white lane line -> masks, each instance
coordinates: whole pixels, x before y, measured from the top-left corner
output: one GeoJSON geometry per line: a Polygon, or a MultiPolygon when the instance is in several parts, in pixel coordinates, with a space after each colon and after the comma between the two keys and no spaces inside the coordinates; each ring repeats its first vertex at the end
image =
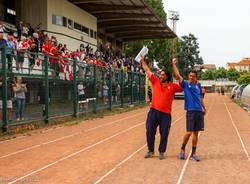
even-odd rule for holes
{"type": "Polygon", "coordinates": [[[226,108],[232,124],[234,128],[241,143],[241,145],[247,157],[248,161],[250,161],[249,153],[247,151],[245,147],[244,143],[240,134],[236,125],[235,124],[234,120],[233,119],[230,111],[229,110],[227,105],[226,104],[225,102],[224,104],[226,108]]]}
{"type": "Polygon", "coordinates": [[[54,142],[57,142],[64,139],[72,137],[76,135],[79,135],[80,133],[81,132],[76,132],[78,133],[71,134],[67,136],[61,137],[57,139],[42,143],[42,144],[35,145],[30,147],[27,147],[27,148],[16,151],[9,154],[3,155],[5,156],[0,156],[0,159],[5,158],[10,156],[15,155],[19,153],[20,153],[30,150],[40,147],[45,145],[50,144],[54,142]]]}
{"type": "Polygon", "coordinates": [[[83,132],[89,132],[103,127],[111,125],[124,120],[135,117],[141,114],[144,114],[146,112],[141,112],[137,114],[135,114],[135,115],[123,118],[109,123],[100,125],[93,128],[88,129],[83,132]]]}
{"type": "MultiPolygon", "coordinates": [[[[11,138],[7,140],[0,141],[0,145],[1,144],[12,141],[17,140],[15,139],[26,138],[27,136],[25,135],[21,135],[23,136],[19,136],[15,138],[11,138]]],[[[68,126],[61,126],[54,128],[52,127],[49,129],[42,131],[44,130],[40,130],[43,132],[41,133],[46,133],[51,131],[63,128],[65,128],[68,126]]],[[[80,123],[83,124],[90,122],[91,121],[86,121],[84,122],[80,123]]],[[[75,121],[70,122],[73,123],[78,121],[80,120],[77,120],[75,121]]],[[[143,113],[141,112],[136,115],[143,113]]],[[[128,118],[131,116],[127,117],[128,118]]],[[[130,112],[132,112],[131,110],[130,112]]],[[[66,123],[65,125],[67,125],[66,123]]],[[[30,137],[29,135],[28,138],[29,137],[30,137]]]]}
{"type": "MultiPolygon", "coordinates": [[[[13,141],[17,139],[24,138],[28,137],[24,135],[25,136],[19,136],[15,138],[13,138],[6,140],[0,141],[0,145],[1,144],[8,142],[13,141]]],[[[59,129],[67,127],[68,126],[62,126],[62,127],[47,129],[49,130],[42,131],[42,133],[45,133],[50,132],[50,131],[59,129]]],[[[179,108],[181,106],[183,106],[183,104],[177,106],[172,110],[175,110],[179,108]]],[[[76,122],[78,121],[74,121],[71,123],[76,122]]],[[[88,122],[87,120],[86,123],[88,122]]],[[[139,112],[138,114],[140,114],[139,112]]],[[[86,131],[88,131],[87,129],[86,131]]]]}
{"type": "Polygon", "coordinates": [[[133,126],[129,128],[115,134],[114,135],[104,139],[96,143],[82,149],[69,155],[53,162],[38,169],[29,173],[29,174],[23,176],[18,178],[17,179],[13,181],[8,183],[9,184],[15,183],[19,181],[21,181],[25,178],[41,171],[58,163],[63,161],[76,155],[90,149],[95,146],[96,146],[113,138],[126,132],[143,124],[145,124],[145,121],[143,121],[143,122],[133,126]]]}
{"type": "MultiPolygon", "coordinates": [[[[111,125],[123,120],[134,117],[139,116],[137,115],[142,114],[146,112],[142,112],[137,114],[136,114],[132,116],[126,117],[122,119],[112,122],[106,124],[100,125],[96,127],[85,130],[85,132],[87,132],[95,130],[99,128],[100,128],[111,125]]],[[[182,104],[173,109],[173,111],[181,108],[178,107],[183,106],[182,104]]]]}
{"type": "Polygon", "coordinates": [[[63,128],[64,128],[64,126],[61,126],[53,128],[52,127],[49,129],[42,131],[42,133],[51,132],[49,131],[57,130],[63,128]]]}
{"type": "MultiPolygon", "coordinates": [[[[82,134],[83,132],[83,131],[80,131],[78,132],[64,136],[53,140],[49,141],[39,144],[16,151],[2,156],[0,156],[0,159],[15,155],[20,153],[34,149],[42,146],[57,142],[67,139],[71,137],[72,137],[82,134]]],[[[84,132],[88,132],[92,131],[99,128],[113,124],[126,119],[131,118],[131,116],[129,117],[123,118],[119,120],[106,124],[104,124],[100,126],[98,126],[95,128],[88,129],[84,131],[84,132]]],[[[133,116],[138,116],[136,115],[141,114],[143,113],[139,113],[133,116]]]]}
{"type": "Polygon", "coordinates": [[[7,184],[11,184],[15,183],[19,181],[21,181],[25,178],[37,173],[54,165],[72,157],[77,155],[94,147],[111,139],[127,132],[131,130],[144,124],[145,124],[145,121],[142,121],[144,122],[135,125],[129,128],[119,132],[111,136],[101,140],[96,143],[79,150],[57,160],[38,169],[33,171],[10,182],[7,184]]]}
{"type": "Polygon", "coordinates": [[[16,138],[11,138],[7,140],[0,141],[0,145],[1,144],[12,141],[18,139],[24,138],[28,136],[23,135],[22,136],[14,137],[16,138]]]}
{"type": "MultiPolygon", "coordinates": [[[[101,182],[107,177],[115,171],[122,165],[124,164],[129,160],[135,155],[147,146],[147,144],[144,144],[143,146],[138,149],[134,152],[119,163],[105,174],[97,180],[94,184],[99,184],[101,182]]],[[[181,116],[181,117],[176,120],[172,123],[172,126],[176,124],[178,121],[184,117],[184,115],[181,116]]],[[[159,135],[158,133],[157,138],[159,135]]]]}
{"type": "MultiPolygon", "coordinates": [[[[189,162],[192,150],[190,150],[190,151],[187,158],[186,159],[186,160],[183,166],[179,177],[177,181],[177,184],[180,184],[181,183],[186,170],[187,166],[189,162]]],[[[206,118],[207,118],[214,103],[209,107],[209,108],[208,112],[206,116],[206,118]]],[[[200,131],[198,136],[199,138],[200,135],[200,131]]]]}
{"type": "Polygon", "coordinates": [[[58,138],[50,141],[39,144],[29,147],[13,152],[2,156],[0,156],[0,159],[15,155],[20,153],[34,149],[42,146],[57,142],[73,137],[81,134],[84,132],[86,132],[86,133],[97,129],[100,128],[114,124],[127,119],[135,117],[141,114],[146,113],[144,112],[140,112],[142,113],[138,113],[132,116],[126,117],[109,123],[105,124],[92,128],[88,129],[84,131],[77,132],[69,135],[58,138]]]}

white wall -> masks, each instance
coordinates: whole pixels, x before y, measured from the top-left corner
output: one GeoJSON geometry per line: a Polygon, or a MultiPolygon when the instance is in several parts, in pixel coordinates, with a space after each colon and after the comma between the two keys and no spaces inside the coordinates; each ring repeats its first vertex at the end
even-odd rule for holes
{"type": "MultiPolygon", "coordinates": [[[[64,34],[79,39],[80,41],[83,36],[83,40],[94,45],[97,45],[97,40],[85,34],[75,30],[72,30],[68,28],[61,26],[52,24],[52,15],[58,15],[63,16],[72,20],[78,23],[95,31],[97,31],[97,18],[78,7],[71,3],[66,0],[48,0],[47,5],[47,30],[64,34]]],[[[58,41],[62,43],[66,43],[71,51],[79,48],[80,43],[82,43],[86,46],[86,43],[64,36],[60,35],[54,35],[56,36],[58,41]]],[[[54,34],[50,34],[48,35],[52,35],[54,34]]]]}

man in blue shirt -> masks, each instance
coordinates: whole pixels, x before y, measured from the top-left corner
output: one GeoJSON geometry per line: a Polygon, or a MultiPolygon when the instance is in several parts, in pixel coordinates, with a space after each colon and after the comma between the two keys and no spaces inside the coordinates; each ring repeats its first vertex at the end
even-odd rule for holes
{"type": "Polygon", "coordinates": [[[196,155],[196,149],[198,141],[198,137],[199,131],[204,131],[204,115],[206,112],[206,110],[202,96],[202,91],[201,84],[197,82],[197,71],[193,70],[190,71],[188,75],[188,81],[185,81],[181,75],[180,74],[178,69],[176,65],[178,61],[175,57],[172,61],[173,70],[176,78],[179,82],[184,91],[184,95],[186,115],[186,127],[187,131],[184,137],[179,158],[183,160],[185,160],[186,156],[185,155],[185,148],[191,135],[192,135],[193,140],[192,141],[192,151],[190,159],[196,161],[200,161],[200,160],[196,155]]]}

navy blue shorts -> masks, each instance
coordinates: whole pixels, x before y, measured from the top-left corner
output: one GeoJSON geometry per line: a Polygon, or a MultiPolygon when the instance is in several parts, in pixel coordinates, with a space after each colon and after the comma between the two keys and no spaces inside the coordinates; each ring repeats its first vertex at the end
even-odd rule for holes
{"type": "Polygon", "coordinates": [[[188,132],[203,131],[204,131],[204,113],[199,111],[187,111],[186,114],[186,128],[188,132]]]}

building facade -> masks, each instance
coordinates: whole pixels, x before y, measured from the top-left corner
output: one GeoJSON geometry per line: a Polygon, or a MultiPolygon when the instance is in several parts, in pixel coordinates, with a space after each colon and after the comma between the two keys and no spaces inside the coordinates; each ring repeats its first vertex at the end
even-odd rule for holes
{"type": "Polygon", "coordinates": [[[97,18],[74,4],[66,0],[22,0],[14,1],[4,0],[0,5],[0,12],[1,20],[7,23],[12,24],[21,21],[25,23],[30,23],[33,28],[38,28],[47,32],[49,36],[55,36],[60,43],[67,43],[67,47],[71,50],[79,49],[81,43],[85,45],[89,44],[93,48],[97,48],[97,18]]]}
{"type": "Polygon", "coordinates": [[[234,68],[235,69],[239,72],[250,72],[250,58],[243,58],[241,61],[237,62],[227,63],[227,70],[234,68]]]}

